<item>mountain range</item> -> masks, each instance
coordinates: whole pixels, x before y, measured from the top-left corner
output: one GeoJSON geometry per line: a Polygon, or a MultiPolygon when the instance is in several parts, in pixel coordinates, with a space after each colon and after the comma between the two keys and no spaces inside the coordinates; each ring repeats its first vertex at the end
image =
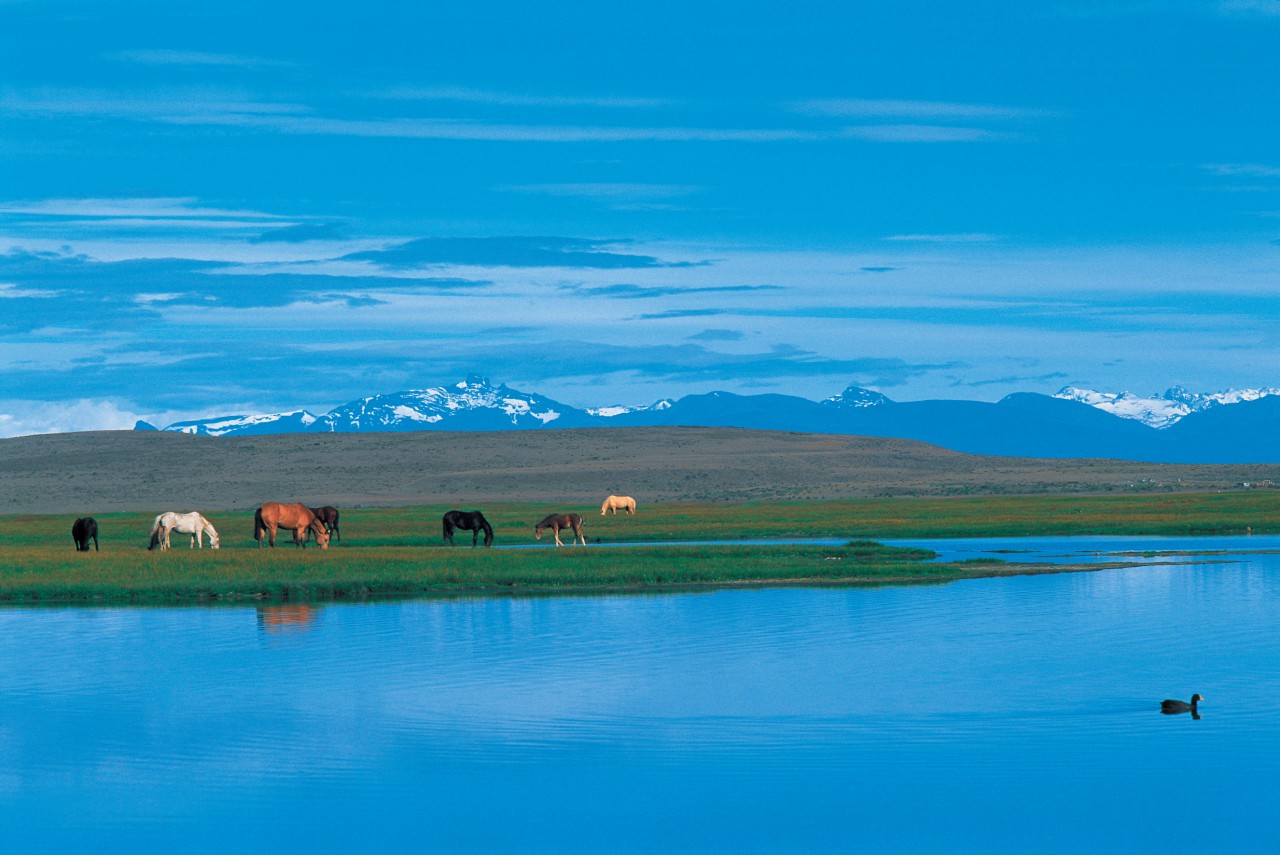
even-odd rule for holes
{"type": "MultiPolygon", "coordinates": [[[[1169,463],[1280,463],[1280,388],[1200,394],[1175,386],[1162,395],[1147,397],[1066,387],[1054,395],[1016,392],[995,403],[957,400],[895,402],[880,393],[854,386],[821,401],[780,394],[743,395],[715,392],[662,400],[643,407],[612,406],[582,409],[472,375],[457,384],[367,397],[345,404],[319,417],[304,410],[276,414],[227,416],[174,423],[163,430],[218,436],[308,432],[398,431],[440,430],[477,431],[656,425],[735,427],[811,433],[851,434],[919,440],[958,451],[987,455],[1054,458],[1110,458],[1169,463]]],[[[141,421],[137,429],[158,429],[141,421]]]]}

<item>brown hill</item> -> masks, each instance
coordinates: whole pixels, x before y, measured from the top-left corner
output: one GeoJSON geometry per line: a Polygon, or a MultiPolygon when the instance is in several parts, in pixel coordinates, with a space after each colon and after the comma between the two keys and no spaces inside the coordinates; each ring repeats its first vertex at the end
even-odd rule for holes
{"type": "Polygon", "coordinates": [[[0,513],[80,513],[167,509],[238,510],[275,499],[343,507],[451,503],[462,506],[502,500],[593,504],[609,493],[634,494],[642,502],[830,498],[921,495],[1083,493],[1165,490],[1214,490],[1280,484],[1280,465],[1168,465],[1106,460],[1055,460],[974,456],[906,440],[713,428],[652,427],[467,433],[455,432],[279,435],[213,438],[162,432],[121,431],[40,435],[0,440],[0,513]]]}

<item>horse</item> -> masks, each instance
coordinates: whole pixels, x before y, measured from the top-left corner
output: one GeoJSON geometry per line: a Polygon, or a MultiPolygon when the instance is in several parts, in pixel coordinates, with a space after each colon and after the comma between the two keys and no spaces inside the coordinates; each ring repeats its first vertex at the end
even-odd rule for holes
{"type": "Polygon", "coordinates": [[[484,534],[484,544],[486,548],[491,546],[494,535],[491,525],[479,511],[464,512],[456,510],[450,510],[444,514],[442,519],[443,529],[443,540],[451,546],[454,546],[453,533],[455,529],[471,530],[473,534],[473,549],[476,545],[481,530],[484,534]]]}
{"type": "Polygon", "coordinates": [[[277,528],[293,529],[295,545],[305,549],[308,530],[314,534],[317,543],[321,549],[327,549],[329,545],[329,535],[323,524],[307,506],[301,503],[287,504],[269,502],[256,509],[254,516],[254,538],[261,549],[264,532],[268,536],[269,546],[274,548],[277,528]]]}
{"type": "Polygon", "coordinates": [[[636,504],[634,499],[629,496],[621,496],[609,495],[604,501],[601,507],[601,515],[604,516],[611,509],[615,517],[618,509],[624,509],[627,514],[635,515],[636,509],[636,504]]]}
{"type": "Polygon", "coordinates": [[[147,550],[155,549],[158,545],[162,551],[170,547],[170,535],[174,531],[191,536],[191,548],[203,548],[203,534],[207,532],[212,549],[218,549],[220,545],[219,535],[211,523],[198,512],[193,511],[185,514],[166,512],[159,515],[155,518],[151,532],[151,540],[147,550]]]}
{"type": "Polygon", "coordinates": [[[550,514],[535,526],[535,539],[540,540],[543,529],[550,528],[553,532],[556,547],[564,546],[559,537],[559,530],[572,528],[575,537],[572,542],[575,547],[580,539],[582,545],[587,545],[582,531],[583,519],[580,514],[570,513],[568,514],[550,514]]]}
{"type": "Polygon", "coordinates": [[[75,542],[77,551],[89,552],[89,540],[93,540],[94,551],[99,551],[98,540],[98,528],[96,520],[91,517],[83,517],[75,520],[72,527],[72,535],[75,542]]]}
{"type": "Polygon", "coordinates": [[[318,508],[309,508],[312,512],[321,522],[331,537],[340,540],[339,521],[339,512],[337,508],[330,506],[325,506],[318,508]]]}

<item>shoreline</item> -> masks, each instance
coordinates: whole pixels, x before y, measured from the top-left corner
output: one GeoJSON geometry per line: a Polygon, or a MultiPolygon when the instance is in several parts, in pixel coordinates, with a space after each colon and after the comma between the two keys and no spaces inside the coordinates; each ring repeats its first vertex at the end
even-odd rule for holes
{"type": "Polygon", "coordinates": [[[0,589],[0,608],[135,607],[164,607],[312,605],[408,600],[453,599],[475,597],[566,597],[667,594],[774,588],[842,588],[944,585],[959,581],[1181,565],[1189,562],[1115,562],[1097,563],[1033,563],[1004,564],[983,562],[980,569],[959,564],[928,564],[944,571],[935,575],[861,573],[855,575],[754,578],[724,578],[716,580],[555,585],[502,582],[489,585],[462,585],[432,584],[416,588],[402,587],[381,589],[355,583],[326,590],[311,589],[302,594],[287,589],[275,593],[258,590],[226,590],[219,592],[205,590],[169,591],[166,595],[134,590],[120,590],[112,594],[94,594],[83,596],[16,596],[0,589]]]}
{"type": "MultiPolygon", "coordinates": [[[[221,529],[223,548],[194,550],[178,544],[164,553],[144,549],[153,514],[138,512],[100,516],[103,552],[79,553],[72,548],[68,515],[0,515],[0,605],[62,605],[262,603],[315,603],[394,598],[510,595],[569,596],[791,586],[848,587],[946,583],[963,579],[1094,571],[1151,564],[1212,560],[1214,550],[1179,549],[1166,555],[1118,552],[1097,562],[1038,562],[1016,554],[941,562],[926,541],[944,538],[1171,536],[1267,534],[1280,527],[1280,496],[1269,493],[1210,494],[1137,498],[1078,497],[927,499],[648,504],[635,516],[590,516],[585,527],[588,538],[609,546],[491,549],[441,545],[440,505],[342,511],[342,538],[329,549],[257,548],[243,514],[209,514],[221,529]],[[820,538],[823,543],[778,542],[820,538]]],[[[512,503],[484,506],[500,545],[533,545],[532,525],[550,509],[545,504],[512,503]]]]}

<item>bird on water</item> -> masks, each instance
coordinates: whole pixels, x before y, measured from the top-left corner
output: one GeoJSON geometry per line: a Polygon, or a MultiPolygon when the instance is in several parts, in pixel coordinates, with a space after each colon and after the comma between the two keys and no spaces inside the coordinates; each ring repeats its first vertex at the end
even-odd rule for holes
{"type": "Polygon", "coordinates": [[[1166,714],[1173,714],[1189,712],[1196,714],[1198,702],[1205,699],[1197,693],[1191,697],[1190,703],[1179,700],[1166,699],[1161,702],[1161,711],[1166,714]]]}

